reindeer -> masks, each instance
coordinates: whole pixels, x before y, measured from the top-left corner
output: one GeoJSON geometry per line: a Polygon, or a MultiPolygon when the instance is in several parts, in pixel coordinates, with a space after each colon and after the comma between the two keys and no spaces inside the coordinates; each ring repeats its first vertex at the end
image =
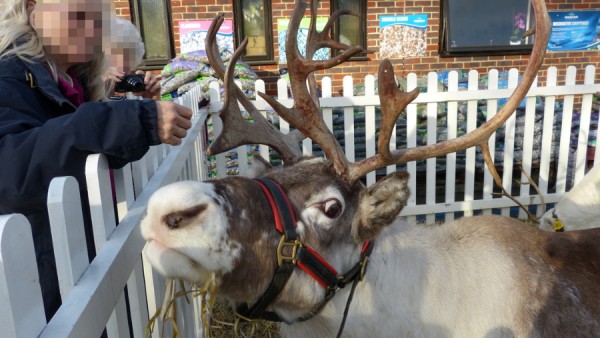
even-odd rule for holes
{"type": "MultiPolygon", "coordinates": [[[[391,173],[367,189],[360,180],[364,174],[388,165],[434,157],[477,145],[486,150],[489,136],[511,115],[528,90],[543,59],[549,35],[549,20],[543,0],[533,0],[536,38],[530,60],[518,87],[498,114],[485,125],[459,138],[417,148],[390,151],[388,144],[396,118],[418,94],[416,90],[405,94],[396,87],[392,64],[384,60],[379,68],[379,86],[382,116],[377,155],[351,164],[321,117],[313,72],[337,65],[363,49],[344,45],[330,39],[331,22],[346,12],[335,12],[322,32],[314,30],[318,1],[311,2],[311,18],[306,57],[301,57],[294,38],[285,42],[294,103],[290,109],[261,93],[278,114],[298,130],[285,136],[269,125],[233,82],[233,66],[248,41],[244,40],[226,69],[213,40],[224,16],[216,17],[207,36],[207,49],[212,64],[226,85],[225,106],[220,112],[224,130],[208,149],[212,155],[247,143],[268,144],[282,155],[284,167],[259,170],[258,178],[231,177],[203,182],[177,182],[157,190],[150,200],[140,231],[148,243],[145,253],[155,268],[165,276],[201,284],[214,277],[219,294],[232,301],[240,318],[282,321],[281,334],[288,337],[374,337],[592,337],[600,333],[600,231],[558,233],[542,231],[512,219],[493,215],[463,218],[443,225],[421,226],[398,217],[409,195],[406,172],[391,173]],[[297,142],[305,135],[320,145],[326,158],[302,158],[297,142]],[[327,61],[312,61],[312,54],[321,47],[338,48],[342,52],[327,61]],[[250,123],[241,118],[238,100],[255,119],[250,123]]],[[[295,33],[309,4],[298,0],[288,30],[295,33]]],[[[486,163],[493,167],[488,151],[486,163]]]]}
{"type": "Polygon", "coordinates": [[[540,228],[545,230],[564,231],[580,230],[600,227],[600,166],[596,165],[584,176],[582,180],[578,183],[568,192],[562,196],[557,204],[543,215],[540,220],[540,228]]]}

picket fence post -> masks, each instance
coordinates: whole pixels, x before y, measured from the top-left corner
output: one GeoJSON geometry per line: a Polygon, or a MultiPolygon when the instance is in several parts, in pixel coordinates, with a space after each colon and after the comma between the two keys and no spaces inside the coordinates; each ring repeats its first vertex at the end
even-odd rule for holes
{"type": "MultiPolygon", "coordinates": [[[[107,240],[116,227],[116,218],[113,206],[113,194],[112,190],[113,184],[110,177],[110,171],[106,157],[98,154],[88,156],[86,163],[86,178],[88,190],[88,194],[96,252],[100,252],[106,243],[107,240]]],[[[107,333],[109,338],[118,337],[125,337],[129,335],[125,297],[122,291],[118,302],[107,324],[107,333]]]]}
{"type": "Polygon", "coordinates": [[[49,189],[47,202],[55,256],[60,291],[62,299],[67,299],[71,291],[81,276],[89,265],[88,251],[83,224],[82,206],[79,193],[79,186],[75,178],[71,177],[57,177],[52,180],[49,189]]]}
{"type": "Polygon", "coordinates": [[[0,216],[0,305],[0,325],[3,337],[16,338],[32,338],[37,337],[44,327],[46,323],[32,237],[31,227],[27,219],[23,215],[17,214],[0,216]]]}
{"type": "MultiPolygon", "coordinates": [[[[416,147],[417,143],[417,104],[413,102],[408,105],[406,109],[407,113],[407,127],[406,136],[407,134],[406,147],[409,148],[416,147]]],[[[409,196],[407,203],[406,203],[408,207],[416,205],[416,195],[417,163],[415,161],[407,163],[406,167],[410,175],[408,184],[409,188],[413,193],[409,196]]],[[[407,76],[407,86],[406,91],[408,92],[417,88],[418,79],[415,73],[409,73],[407,76]]],[[[412,222],[416,220],[415,216],[411,215],[406,218],[412,222]]]]}
{"type": "MultiPolygon", "coordinates": [[[[370,157],[376,155],[376,120],[375,105],[366,105],[365,108],[365,144],[366,148],[365,157],[370,157]]],[[[375,96],[375,77],[372,75],[367,75],[365,78],[365,96],[375,96]]],[[[366,179],[367,185],[373,185],[376,181],[376,172],[374,171],[367,174],[366,179]]]]}
{"type": "MultiPolygon", "coordinates": [[[[482,199],[493,199],[493,191],[494,183],[492,175],[486,163],[484,166],[483,190],[482,199]]],[[[498,110],[498,99],[486,99],[487,111],[486,122],[493,118],[496,114],[498,110]]],[[[498,70],[492,69],[488,74],[488,90],[498,90],[498,79],[499,77],[498,70]]],[[[496,132],[494,132],[488,142],[488,147],[492,158],[492,162],[496,165],[496,158],[495,154],[496,148],[496,132]]],[[[487,208],[482,211],[483,214],[491,214],[493,209],[487,208]]]]}

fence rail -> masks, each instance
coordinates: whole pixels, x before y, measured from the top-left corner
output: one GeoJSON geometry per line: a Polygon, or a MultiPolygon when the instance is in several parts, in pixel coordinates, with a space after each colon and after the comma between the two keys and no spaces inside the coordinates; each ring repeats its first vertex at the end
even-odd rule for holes
{"type": "MultiPolygon", "coordinates": [[[[176,100],[194,110],[193,126],[181,147],[154,146],[143,159],[114,172],[116,203],[116,216],[107,162],[101,154],[88,157],[86,173],[97,255],[92,262],[88,263],[82,224],[82,208],[75,179],[68,177],[55,178],[49,190],[48,203],[63,305],[49,323],[45,321],[29,223],[22,215],[0,215],[0,303],[0,324],[3,328],[3,337],[82,337],[99,336],[105,329],[108,337],[142,337],[149,319],[161,305],[166,281],[153,272],[141,254],[145,244],[138,230],[151,194],[161,186],[179,180],[206,180],[211,173],[218,178],[233,172],[246,173],[247,157],[254,150],[244,146],[231,153],[207,159],[204,152],[206,145],[221,127],[216,114],[222,107],[218,85],[213,83],[209,108],[200,111],[197,106],[201,94],[197,88],[176,100]]],[[[584,84],[576,84],[576,68],[568,67],[565,85],[557,85],[558,69],[548,68],[548,80],[544,87],[533,86],[519,110],[489,142],[497,167],[502,170],[504,188],[513,193],[517,199],[541,213],[540,201],[555,202],[575,182],[579,181],[588,167],[598,160],[595,142],[598,131],[598,113],[592,111],[593,94],[600,91],[600,84],[594,83],[596,67],[590,66],[585,69],[584,84]],[[515,168],[533,176],[542,193],[541,197],[527,185],[517,186],[514,181],[525,179],[515,168]]],[[[459,73],[429,74],[425,81],[419,81],[414,73],[408,75],[405,85],[409,90],[420,85],[420,94],[397,124],[390,144],[391,148],[411,147],[457,137],[473,129],[493,116],[518,83],[518,72],[512,69],[507,76],[494,70],[483,77],[473,70],[462,80],[459,73]]],[[[389,166],[385,170],[367,175],[366,184],[371,184],[380,176],[398,169],[408,170],[411,175],[410,186],[413,194],[402,215],[431,222],[441,218],[450,219],[464,214],[497,212],[508,215],[515,214],[513,201],[493,195],[496,189],[476,150],[471,149],[464,152],[401,166],[389,166]]],[[[351,161],[375,154],[379,117],[374,76],[364,78],[365,95],[355,95],[355,83],[351,77],[344,78],[343,97],[332,97],[331,79],[325,77],[321,83],[321,106],[326,123],[343,145],[351,161]]],[[[185,337],[199,336],[200,329],[198,304],[194,301],[190,304],[180,303],[179,321],[185,337]]],[[[291,106],[287,83],[280,80],[278,98],[284,105],[291,106]]],[[[305,155],[319,154],[321,150],[308,139],[301,144],[305,155]]],[[[254,103],[261,113],[272,116],[271,108],[258,98],[254,103]]],[[[256,149],[263,157],[276,161],[276,155],[264,145],[256,149]]],[[[275,119],[276,126],[286,133],[291,128],[286,122],[275,119]]],[[[264,83],[258,80],[256,90],[264,92],[264,83]]],[[[159,337],[158,329],[151,337],[159,337]]]]}

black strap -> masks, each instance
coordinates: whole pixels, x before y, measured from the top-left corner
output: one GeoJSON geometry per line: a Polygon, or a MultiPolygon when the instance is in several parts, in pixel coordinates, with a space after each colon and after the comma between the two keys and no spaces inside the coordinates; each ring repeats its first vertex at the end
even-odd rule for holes
{"type": "MultiPolygon", "coordinates": [[[[253,319],[258,318],[266,319],[264,316],[267,308],[270,306],[279,295],[285,286],[294,269],[294,264],[290,263],[284,263],[283,265],[277,268],[267,289],[253,306],[249,309],[247,303],[240,304],[237,308],[237,312],[245,317],[253,319]]],[[[280,321],[278,316],[276,321],[280,321]]]]}
{"type": "Polygon", "coordinates": [[[359,281],[361,281],[365,274],[368,263],[368,259],[373,250],[374,244],[373,239],[366,244],[366,245],[361,254],[361,258],[360,262],[353,267],[349,272],[344,275],[344,278],[346,283],[351,280],[353,280],[353,282],[343,315],[342,321],[339,329],[336,338],[340,338],[344,328],[347,318],[349,311],[350,305],[352,301],[355,290],[359,281]]]}
{"type": "Polygon", "coordinates": [[[357,279],[360,279],[364,276],[360,276],[361,272],[363,275],[366,271],[366,267],[365,264],[368,265],[368,259],[372,252],[374,247],[374,240],[372,240],[367,243],[363,250],[361,254],[361,258],[357,264],[356,264],[339,279],[339,287],[342,288],[357,279]]]}
{"type": "Polygon", "coordinates": [[[343,331],[349,310],[350,305],[353,299],[353,296],[357,285],[360,280],[359,278],[356,278],[353,283],[350,292],[345,308],[343,315],[342,321],[340,325],[340,327],[336,336],[336,338],[340,338],[343,331]]]}
{"type": "Polygon", "coordinates": [[[298,251],[296,256],[297,260],[303,264],[307,268],[319,279],[325,283],[329,288],[337,288],[339,280],[336,272],[331,270],[325,265],[309,250],[305,247],[301,247],[298,251]]]}
{"type": "MultiPolygon", "coordinates": [[[[259,318],[278,322],[282,320],[274,313],[266,310],[272,304],[282,291],[291,275],[295,266],[292,262],[284,261],[276,270],[270,283],[266,290],[252,307],[249,307],[247,303],[238,304],[236,311],[246,318],[255,319],[259,318]]],[[[274,217],[278,214],[287,240],[294,240],[298,238],[294,223],[293,211],[282,189],[274,181],[264,178],[256,179],[265,186],[269,192],[275,204],[276,210],[274,209],[274,217]]]]}
{"type": "Polygon", "coordinates": [[[260,182],[265,186],[266,186],[274,200],[281,220],[281,224],[283,225],[284,234],[286,235],[286,240],[294,240],[298,238],[297,231],[296,233],[295,226],[296,226],[293,214],[293,211],[281,187],[275,182],[269,179],[265,178],[259,178],[255,180],[260,182]]]}

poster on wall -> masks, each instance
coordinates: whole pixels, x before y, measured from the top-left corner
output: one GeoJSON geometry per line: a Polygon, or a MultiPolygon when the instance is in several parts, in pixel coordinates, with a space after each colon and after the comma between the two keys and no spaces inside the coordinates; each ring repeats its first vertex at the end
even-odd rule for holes
{"type": "Polygon", "coordinates": [[[548,12],[552,21],[552,25],[548,48],[549,51],[591,50],[600,50],[600,11],[571,11],[567,12],[548,12]]]}
{"type": "MultiPolygon", "coordinates": [[[[287,31],[290,19],[278,19],[277,22],[279,54],[279,63],[286,63],[287,59],[286,55],[285,42],[287,38],[287,31]]],[[[305,57],[306,44],[308,32],[310,25],[310,18],[302,18],[297,35],[298,43],[298,48],[302,56],[305,57]]],[[[321,48],[315,52],[313,60],[325,60],[329,59],[329,49],[325,48],[321,48]]],[[[326,25],[328,18],[326,17],[317,17],[316,27],[317,31],[321,31],[326,25]]]]}
{"type": "Polygon", "coordinates": [[[411,14],[409,15],[386,15],[380,16],[380,49],[379,53],[381,59],[388,58],[392,59],[397,58],[424,56],[427,49],[427,34],[428,14],[411,14]]]}
{"type": "MultiPolygon", "coordinates": [[[[181,53],[186,53],[199,50],[205,50],[205,41],[208,30],[213,20],[204,20],[202,21],[183,21],[179,23],[180,41],[180,45],[181,53]]],[[[224,21],[217,34],[216,40],[220,50],[226,49],[232,52],[234,51],[233,26],[233,20],[224,20],[224,21]]]]}

